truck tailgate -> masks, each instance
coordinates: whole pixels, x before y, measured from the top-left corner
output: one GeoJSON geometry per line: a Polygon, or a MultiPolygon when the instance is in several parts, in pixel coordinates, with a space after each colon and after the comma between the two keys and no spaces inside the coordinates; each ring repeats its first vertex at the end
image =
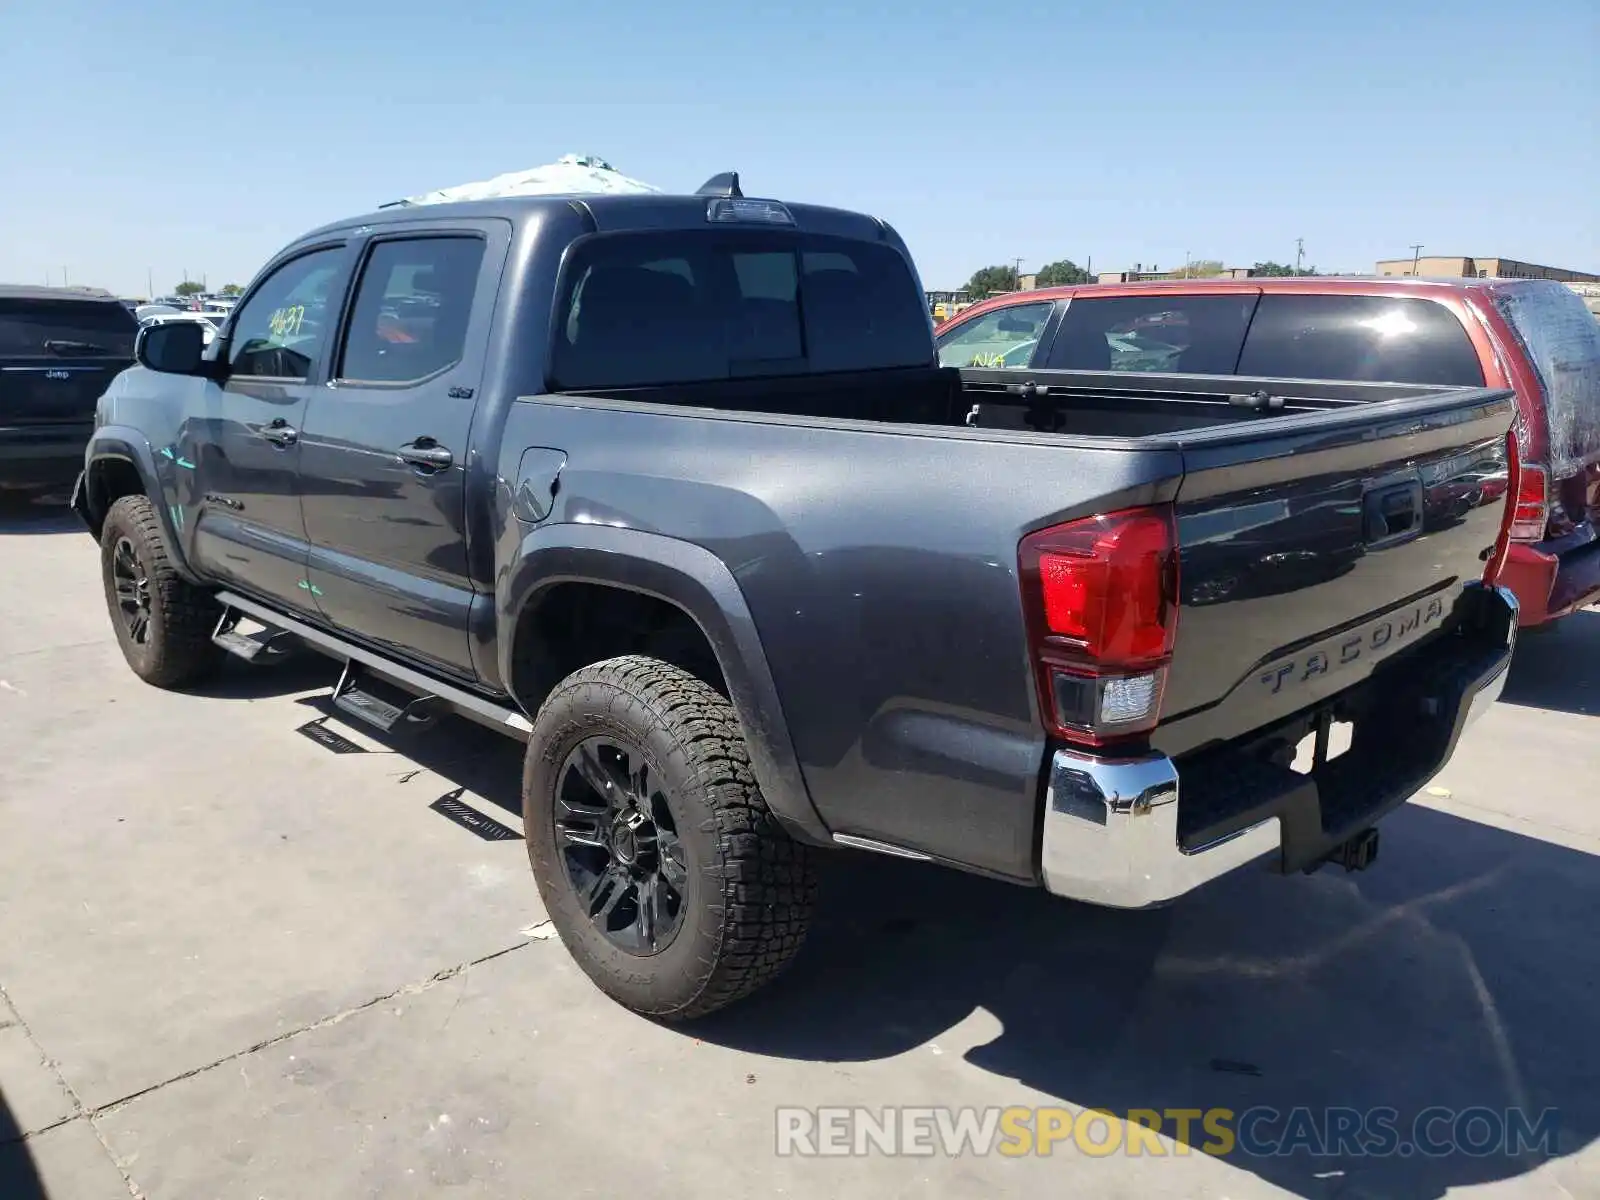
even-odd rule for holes
{"type": "Polygon", "coordinates": [[[1465,586],[1483,578],[1501,528],[1507,488],[1506,435],[1515,412],[1510,391],[1467,390],[1206,430],[1183,436],[1185,474],[1176,499],[1180,566],[1178,630],[1155,746],[1173,756],[1235,738],[1316,704],[1364,680],[1381,662],[1452,627],[1465,586]]]}

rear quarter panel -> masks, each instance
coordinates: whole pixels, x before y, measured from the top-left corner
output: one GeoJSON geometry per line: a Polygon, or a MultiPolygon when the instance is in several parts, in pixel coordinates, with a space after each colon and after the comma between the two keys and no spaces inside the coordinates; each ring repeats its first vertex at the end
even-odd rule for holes
{"type": "Polygon", "coordinates": [[[1045,747],[1027,655],[1017,580],[1017,543],[1032,528],[1100,510],[1171,500],[1181,464],[1176,452],[1045,445],[1006,435],[900,429],[849,422],[804,422],[654,406],[549,398],[517,402],[506,424],[500,477],[515,480],[523,447],[547,447],[567,456],[553,508],[542,524],[600,524],[661,534],[708,549],[730,568],[755,622],[811,800],[830,830],[877,838],[1008,878],[1032,880],[1039,777],[1045,747]]]}

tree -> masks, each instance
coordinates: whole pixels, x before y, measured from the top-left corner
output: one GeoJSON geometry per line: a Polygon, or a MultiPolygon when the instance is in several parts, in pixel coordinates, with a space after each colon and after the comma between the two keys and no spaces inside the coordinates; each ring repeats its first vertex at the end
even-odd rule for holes
{"type": "Polygon", "coordinates": [[[221,290],[221,294],[225,296],[236,296],[241,294],[243,290],[241,286],[235,283],[227,283],[221,290]]]}
{"type": "Polygon", "coordinates": [[[205,290],[203,284],[198,281],[187,280],[174,287],[173,291],[176,296],[189,296],[199,294],[205,290]]]}
{"type": "Polygon", "coordinates": [[[1209,278],[1219,276],[1223,273],[1224,269],[1221,260],[1192,260],[1184,267],[1173,273],[1173,278],[1209,278]]]}
{"type": "Polygon", "coordinates": [[[996,265],[982,268],[974,273],[964,289],[974,300],[981,300],[992,292],[1007,292],[1016,291],[1019,286],[1018,273],[1012,265],[996,265]]]}
{"type": "Polygon", "coordinates": [[[1047,264],[1038,271],[1036,278],[1037,287],[1049,287],[1090,283],[1094,282],[1095,278],[1068,258],[1047,264]]]}
{"type": "Polygon", "coordinates": [[[1252,275],[1259,277],[1291,277],[1298,274],[1313,276],[1319,274],[1315,268],[1303,268],[1298,272],[1291,266],[1270,261],[1258,262],[1252,266],[1252,275]]]}

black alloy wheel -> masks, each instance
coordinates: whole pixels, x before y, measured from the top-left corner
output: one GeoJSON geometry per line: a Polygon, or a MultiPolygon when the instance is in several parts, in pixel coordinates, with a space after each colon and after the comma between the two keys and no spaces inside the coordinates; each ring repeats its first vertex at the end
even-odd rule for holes
{"type": "Polygon", "coordinates": [[[560,769],[553,813],[556,840],[568,881],[588,917],[610,943],[633,956],[652,956],[671,944],[683,922],[688,862],[667,797],[641,749],[611,735],[586,738],[571,751],[560,769]]]}
{"type": "Polygon", "coordinates": [[[140,561],[138,551],[129,537],[118,538],[113,551],[112,571],[119,616],[131,641],[142,646],[149,642],[152,610],[151,593],[149,574],[140,561]]]}

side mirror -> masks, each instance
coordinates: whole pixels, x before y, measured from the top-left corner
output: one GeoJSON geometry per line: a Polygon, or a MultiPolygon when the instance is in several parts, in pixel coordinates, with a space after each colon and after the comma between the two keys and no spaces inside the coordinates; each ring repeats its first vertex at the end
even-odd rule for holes
{"type": "Polygon", "coordinates": [[[206,328],[197,322],[187,321],[175,321],[146,327],[137,334],[135,356],[140,365],[157,372],[188,375],[203,374],[203,356],[206,328]]]}

